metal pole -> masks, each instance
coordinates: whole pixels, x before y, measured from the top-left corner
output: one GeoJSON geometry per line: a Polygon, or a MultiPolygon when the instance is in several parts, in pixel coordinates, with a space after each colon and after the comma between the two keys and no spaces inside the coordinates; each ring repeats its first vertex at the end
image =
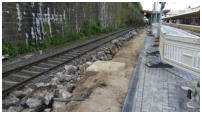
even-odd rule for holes
{"type": "Polygon", "coordinates": [[[160,37],[160,30],[162,22],[161,17],[162,19],[162,11],[160,11],[159,20],[158,28],[157,33],[157,37],[160,37]]]}
{"type": "Polygon", "coordinates": [[[162,22],[161,18],[162,20],[162,11],[165,6],[165,2],[160,2],[161,6],[159,18],[159,22],[158,26],[157,35],[158,39],[160,36],[160,30],[162,22]]]}

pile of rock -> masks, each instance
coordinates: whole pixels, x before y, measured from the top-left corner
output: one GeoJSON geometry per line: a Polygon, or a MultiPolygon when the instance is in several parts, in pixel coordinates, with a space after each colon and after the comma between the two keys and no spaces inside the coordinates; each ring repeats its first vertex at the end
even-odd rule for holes
{"type": "MultiPolygon", "coordinates": [[[[46,83],[44,82],[35,83],[35,88],[34,90],[30,88],[26,88],[27,86],[22,90],[18,90],[14,91],[8,95],[6,99],[3,100],[3,108],[8,110],[5,111],[50,111],[55,108],[58,108],[58,106],[60,103],[61,102],[56,102],[52,99],[57,98],[67,99],[72,97],[72,92],[75,87],[75,82],[78,81],[78,76],[80,79],[80,75],[78,74],[78,70],[79,70],[76,66],[70,65],[66,65],[64,66],[64,70],[63,72],[59,72],[54,75],[51,76],[51,81],[46,83]]],[[[85,64],[90,64],[89,62],[85,64]]],[[[63,105],[62,105],[60,106],[65,106],[63,105]]]]}
{"type": "Polygon", "coordinates": [[[72,97],[72,93],[75,87],[75,82],[79,81],[85,74],[86,73],[86,69],[96,61],[100,60],[103,61],[111,60],[113,57],[119,50],[123,45],[124,41],[126,41],[130,40],[133,36],[137,34],[135,31],[132,31],[127,34],[117,39],[113,40],[112,41],[101,48],[96,50],[95,52],[87,54],[84,56],[75,60],[72,65],[66,65],[64,66],[64,70],[62,72],[58,72],[55,74],[51,74],[50,77],[50,81],[41,81],[37,83],[34,83],[34,89],[26,85],[23,89],[14,91],[7,96],[2,102],[3,106],[3,109],[8,109],[2,111],[18,111],[16,112],[23,111],[43,111],[47,112],[52,111],[58,111],[65,106],[65,102],[55,101],[54,98],[66,99],[70,99],[72,97]]]}

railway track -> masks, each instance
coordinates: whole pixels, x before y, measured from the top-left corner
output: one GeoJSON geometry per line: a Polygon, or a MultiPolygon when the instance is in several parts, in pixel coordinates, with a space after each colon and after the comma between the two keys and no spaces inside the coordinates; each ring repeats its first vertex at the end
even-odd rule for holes
{"type": "Polygon", "coordinates": [[[33,63],[28,64],[2,73],[2,94],[6,94],[17,88],[22,86],[41,75],[42,75],[58,67],[68,63],[77,58],[109,42],[112,40],[117,38],[128,33],[130,31],[134,29],[132,28],[126,28],[104,35],[97,39],[93,39],[88,42],[84,44],[78,45],[78,46],[60,53],[54,55],[38,61],[33,63]]]}

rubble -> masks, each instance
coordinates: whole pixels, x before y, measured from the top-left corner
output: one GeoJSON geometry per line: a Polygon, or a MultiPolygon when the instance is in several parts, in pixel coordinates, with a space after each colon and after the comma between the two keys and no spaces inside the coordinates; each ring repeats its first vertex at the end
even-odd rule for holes
{"type": "Polygon", "coordinates": [[[72,92],[75,87],[75,86],[76,85],[72,84],[67,83],[66,86],[65,86],[67,91],[71,93],[72,93],[72,92]]]}
{"type": "Polygon", "coordinates": [[[54,92],[47,92],[45,96],[44,97],[44,103],[47,105],[49,105],[54,96],[54,92]]]}
{"type": "Polygon", "coordinates": [[[60,98],[62,98],[66,99],[67,98],[71,98],[72,96],[73,95],[69,92],[63,89],[61,89],[60,88],[59,93],[58,97],[60,98]]]}
{"type": "Polygon", "coordinates": [[[93,64],[93,63],[89,61],[87,62],[86,63],[87,67],[93,64]]]}
{"type": "Polygon", "coordinates": [[[26,92],[24,91],[19,91],[17,90],[13,92],[9,95],[16,97],[20,99],[21,98],[25,97],[26,96],[26,92]]]}
{"type": "Polygon", "coordinates": [[[28,101],[27,99],[26,103],[29,107],[30,108],[35,108],[41,105],[42,105],[42,100],[41,99],[33,98],[28,98],[28,101]]]}
{"type": "Polygon", "coordinates": [[[42,112],[51,112],[51,108],[47,108],[42,112]]]}
{"type": "MultiPolygon", "coordinates": [[[[92,53],[90,53],[83,57],[75,60],[73,61],[73,65],[65,65],[64,67],[64,71],[57,72],[56,74],[51,74],[51,78],[49,82],[45,82],[41,81],[37,83],[34,84],[35,90],[27,86],[22,90],[18,90],[11,93],[12,94],[9,95],[13,97],[8,97],[4,100],[3,101],[3,105],[8,107],[7,111],[15,111],[32,112],[37,110],[37,108],[44,107],[41,110],[45,112],[66,110],[65,109],[64,110],[66,102],[60,102],[52,100],[55,98],[68,99],[72,98],[74,99],[72,96],[72,91],[74,90],[75,86],[75,82],[78,82],[85,75],[93,75],[97,73],[98,72],[98,68],[104,69],[113,70],[113,68],[106,68],[103,66],[99,66],[99,62],[104,61],[111,60],[113,57],[119,50],[122,46],[124,41],[126,41],[130,39],[132,35],[136,34],[136,32],[134,31],[117,39],[113,40],[102,48],[92,53]],[[18,103],[23,98],[24,101],[20,102],[20,106],[12,106],[18,103]],[[24,107],[25,106],[23,105],[26,105],[30,108],[24,107]],[[51,88],[51,86],[54,86],[55,88],[51,88]],[[51,103],[52,107],[49,107],[51,103]]],[[[124,64],[120,63],[120,67],[124,67],[124,64]]],[[[116,64],[112,62],[111,64],[116,64]]]]}
{"type": "Polygon", "coordinates": [[[63,102],[54,101],[52,106],[52,110],[53,112],[57,112],[62,111],[66,109],[65,104],[67,103],[63,102]]]}
{"type": "Polygon", "coordinates": [[[19,102],[19,98],[18,98],[14,96],[10,96],[6,99],[2,100],[2,103],[4,107],[9,106],[11,106],[17,104],[19,102]]]}
{"type": "Polygon", "coordinates": [[[80,74],[85,74],[86,70],[86,66],[87,67],[84,63],[84,65],[81,65],[79,66],[80,74]]]}
{"type": "Polygon", "coordinates": [[[35,84],[37,88],[41,87],[45,87],[50,85],[50,83],[46,83],[40,82],[41,83],[37,83],[35,84]]]}
{"type": "Polygon", "coordinates": [[[76,71],[77,67],[72,65],[65,65],[65,69],[68,74],[74,74],[76,71]]]}
{"type": "Polygon", "coordinates": [[[8,107],[10,108],[6,111],[11,112],[18,112],[23,110],[23,107],[21,106],[10,106],[12,107],[8,107]]]}
{"type": "Polygon", "coordinates": [[[31,108],[27,108],[23,110],[21,111],[23,112],[35,112],[35,109],[31,108]]]}
{"type": "Polygon", "coordinates": [[[55,78],[52,78],[50,83],[52,84],[50,85],[58,85],[59,84],[59,80],[58,77],[54,77],[55,78]]]}

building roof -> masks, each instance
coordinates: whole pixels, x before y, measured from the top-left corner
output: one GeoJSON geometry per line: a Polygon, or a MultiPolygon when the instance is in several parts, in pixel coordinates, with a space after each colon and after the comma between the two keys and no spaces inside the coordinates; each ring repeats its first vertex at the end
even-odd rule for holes
{"type": "Polygon", "coordinates": [[[197,7],[184,9],[185,10],[180,10],[172,11],[168,13],[167,12],[167,17],[163,17],[162,19],[178,18],[189,17],[196,18],[194,17],[200,18],[200,6],[197,7]]]}

